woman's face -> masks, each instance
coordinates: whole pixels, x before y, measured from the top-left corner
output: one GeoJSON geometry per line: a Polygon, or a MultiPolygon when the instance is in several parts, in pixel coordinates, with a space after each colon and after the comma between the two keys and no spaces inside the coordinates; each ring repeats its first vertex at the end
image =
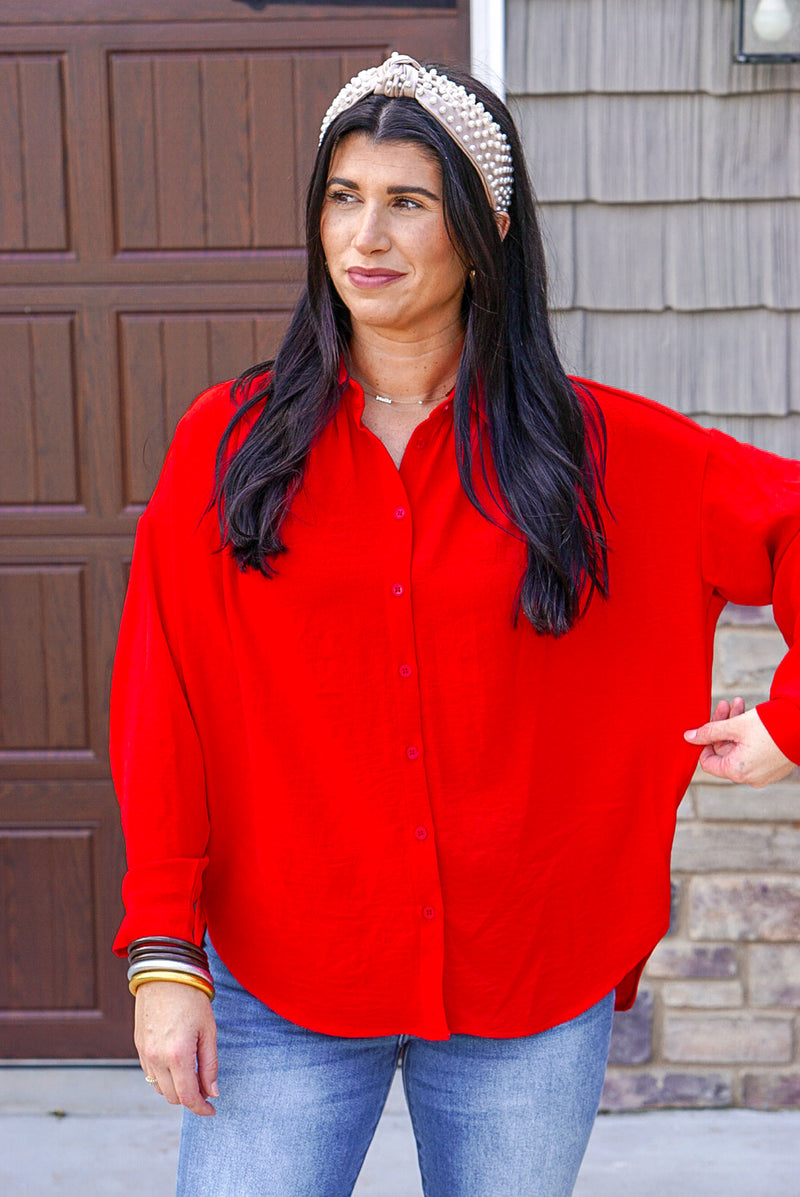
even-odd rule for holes
{"type": "Polygon", "coordinates": [[[412,142],[374,142],[367,134],[355,133],[344,138],[332,156],[321,220],[321,243],[333,285],[351,314],[354,331],[361,325],[386,330],[405,339],[429,337],[459,321],[466,271],[450,240],[444,223],[441,170],[437,160],[412,142]]]}

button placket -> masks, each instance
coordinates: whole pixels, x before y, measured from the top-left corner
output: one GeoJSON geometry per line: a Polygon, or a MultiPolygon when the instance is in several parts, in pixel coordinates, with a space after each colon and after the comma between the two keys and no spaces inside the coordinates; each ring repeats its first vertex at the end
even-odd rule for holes
{"type": "MultiPolygon", "coordinates": [[[[409,875],[409,894],[422,936],[424,960],[423,973],[431,979],[441,976],[440,958],[443,951],[441,908],[441,885],[427,776],[424,761],[424,744],[422,732],[422,710],[413,616],[413,523],[407,496],[399,496],[388,512],[390,544],[397,547],[397,556],[390,554],[388,561],[390,601],[388,605],[390,640],[394,661],[396,693],[400,717],[398,721],[399,749],[405,760],[405,779],[404,783],[406,834],[413,841],[409,875]]],[[[417,440],[423,448],[428,439],[420,436],[417,440]]]]}

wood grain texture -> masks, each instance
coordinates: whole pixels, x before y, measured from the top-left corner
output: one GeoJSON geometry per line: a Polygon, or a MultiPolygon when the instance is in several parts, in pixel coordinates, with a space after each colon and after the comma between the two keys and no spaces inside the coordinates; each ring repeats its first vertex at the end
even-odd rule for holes
{"type": "Polygon", "coordinates": [[[0,360],[3,364],[5,394],[3,406],[3,434],[0,438],[0,497],[4,503],[32,503],[36,495],[36,477],[34,411],[29,351],[28,321],[23,318],[0,319],[0,360]]]}
{"type": "MultiPolygon", "coordinates": [[[[166,10],[163,0],[73,0],[67,5],[61,0],[1,0],[0,19],[6,25],[64,24],[141,23],[159,22],[181,26],[193,22],[225,22],[243,28],[240,36],[253,38],[255,32],[246,26],[267,26],[273,38],[280,35],[291,17],[293,24],[312,23],[318,29],[325,19],[309,4],[296,4],[289,0],[254,8],[241,2],[231,6],[230,0],[171,0],[166,10]]],[[[342,16],[375,22],[392,17],[392,9],[400,9],[406,25],[416,6],[426,8],[424,33],[434,27],[436,44],[462,57],[469,52],[467,21],[469,0],[434,0],[429,4],[414,0],[357,0],[352,6],[345,0],[333,0],[327,7],[326,19],[342,16]]],[[[324,33],[318,33],[320,44],[324,44],[324,33]]],[[[357,40],[352,31],[349,40],[357,40]]]]}
{"type": "Polygon", "coordinates": [[[0,1011],[90,1009],[96,1005],[95,967],[92,930],[93,875],[92,860],[92,832],[90,828],[57,829],[7,828],[0,827],[0,950],[5,965],[0,970],[0,1011]],[[44,877],[51,879],[51,885],[41,884],[44,877]]]}
{"type": "MultiPolygon", "coordinates": [[[[116,53],[111,56],[112,124],[116,202],[117,241],[120,251],[176,251],[268,249],[302,246],[304,236],[304,191],[314,159],[320,123],[331,97],[356,68],[351,58],[340,53],[308,53],[174,52],[157,54],[116,53]]],[[[358,67],[386,52],[383,48],[358,55],[358,67]]]]}
{"type": "Polygon", "coordinates": [[[800,309],[800,275],[793,265],[800,259],[800,204],[795,201],[767,202],[760,203],[702,203],[669,208],[664,213],[667,244],[664,299],[667,306],[690,309],[765,307],[780,310],[800,309]]]}
{"type": "Polygon", "coordinates": [[[73,316],[40,314],[34,316],[0,317],[0,361],[4,370],[3,433],[0,437],[0,503],[9,506],[39,506],[76,503],[80,499],[77,472],[77,408],[74,382],[73,316]]]}
{"type": "Polygon", "coordinates": [[[205,55],[200,64],[203,122],[203,171],[206,208],[206,245],[224,248],[239,248],[252,245],[254,228],[251,182],[251,130],[252,115],[248,86],[249,59],[243,62],[239,54],[205,55]]]}
{"type": "Polygon", "coordinates": [[[545,202],[585,201],[642,203],[724,199],[800,198],[800,103],[794,102],[791,93],[769,93],[756,96],[709,96],[601,95],[517,98],[521,131],[538,197],[545,202]]]}
{"type": "Polygon", "coordinates": [[[550,230],[549,257],[574,273],[574,290],[562,289],[553,296],[554,307],[575,305],[596,310],[659,311],[668,308],[682,311],[763,307],[800,311],[800,202],[794,201],[704,201],[680,204],[544,205],[542,218],[550,230]]]}
{"type": "Polygon", "coordinates": [[[575,304],[580,307],[597,310],[662,310],[664,306],[664,265],[666,253],[666,225],[663,209],[658,206],[629,204],[624,206],[575,205],[575,304]]]}
{"type": "Polygon", "coordinates": [[[154,98],[155,89],[152,59],[130,54],[118,54],[111,57],[109,75],[110,105],[113,151],[116,240],[118,249],[136,250],[159,245],[159,201],[156,165],[156,144],[154,98]]]}
{"type": "Polygon", "coordinates": [[[588,156],[587,138],[588,104],[584,97],[574,96],[536,98],[529,96],[520,96],[511,104],[517,116],[518,125],[535,191],[539,200],[546,203],[584,201],[590,196],[587,174],[588,156]]]}
{"type": "Polygon", "coordinates": [[[800,106],[796,100],[797,79],[771,68],[735,86],[736,74],[721,70],[720,0],[679,0],[675,5],[627,0],[509,0],[508,59],[519,93],[512,95],[549,235],[548,257],[555,263],[553,301],[569,334],[563,351],[570,368],[662,400],[686,412],[740,420],[768,418],[769,424],[752,426],[762,438],[798,406],[797,324],[800,301],[800,106]]]}
{"type": "Polygon", "coordinates": [[[0,155],[0,247],[5,252],[26,249],[25,208],[23,177],[23,152],[17,64],[12,56],[0,55],[0,127],[3,131],[3,149],[0,155]]]}
{"type": "Polygon", "coordinates": [[[157,181],[159,214],[159,242],[157,248],[174,250],[204,248],[207,244],[207,177],[204,170],[204,147],[207,117],[201,78],[201,57],[194,54],[180,53],[153,57],[153,74],[156,159],[154,173],[157,181]]]}
{"type": "Polygon", "coordinates": [[[508,83],[511,90],[530,94],[568,92],[679,92],[700,90],[701,28],[704,4],[699,0],[672,0],[667,6],[659,0],[532,0],[507,0],[508,83]]]}
{"type": "Polygon", "coordinates": [[[702,97],[702,131],[703,143],[701,197],[750,198],[781,198],[800,197],[800,102],[795,94],[786,91],[722,98],[702,97]]]}
{"type": "Polygon", "coordinates": [[[63,109],[61,56],[31,54],[22,56],[0,55],[0,129],[2,133],[2,152],[0,156],[0,251],[54,252],[66,250],[69,244],[67,195],[65,174],[68,152],[63,109]]]}
{"type": "Polygon", "coordinates": [[[694,313],[585,313],[585,328],[580,369],[590,377],[647,396],[687,414],[708,413],[747,415],[754,411],[775,416],[785,415],[796,403],[800,378],[789,373],[789,318],[784,314],[761,310],[694,313]]]}
{"type": "Polygon", "coordinates": [[[800,89],[800,74],[794,65],[744,65],[733,62],[735,11],[733,0],[586,0],[507,0],[507,87],[513,94],[650,93],[695,93],[728,94],[800,89]]]}
{"type": "Polygon", "coordinates": [[[250,242],[253,246],[289,247],[299,245],[302,232],[302,212],[298,201],[301,185],[298,169],[296,140],[293,136],[283,152],[278,153],[275,148],[285,141],[287,114],[284,104],[275,103],[275,97],[291,96],[294,92],[294,66],[291,58],[280,56],[254,56],[248,59],[248,92],[250,112],[249,123],[253,227],[250,242]]]}
{"type": "Polygon", "coordinates": [[[62,776],[52,780],[0,781],[0,956],[4,963],[0,1004],[0,1048],[5,1059],[34,1058],[48,1045],[52,1056],[95,1058],[131,1053],[131,1001],[125,981],[125,965],[107,950],[121,914],[119,880],[124,864],[116,802],[108,780],[70,780],[62,776]]]}
{"type": "Polygon", "coordinates": [[[525,0],[506,0],[506,86],[510,95],[540,95],[574,93],[585,93],[589,88],[591,19],[592,9],[587,0],[537,0],[536,4],[525,0]]]}
{"type": "Polygon", "coordinates": [[[273,356],[288,321],[288,313],[124,313],[119,316],[122,385],[121,393],[125,470],[125,504],[140,505],[147,503],[178,421],[198,394],[213,383],[238,376],[249,365],[273,356]]]}
{"type": "Polygon", "coordinates": [[[68,148],[65,127],[62,99],[62,63],[59,57],[30,56],[19,61],[20,110],[24,142],[24,165],[26,208],[27,247],[31,249],[64,250],[68,244],[67,227],[68,217],[64,172],[64,165],[68,148]]]}
{"type": "Polygon", "coordinates": [[[28,752],[82,749],[88,746],[86,693],[88,682],[85,655],[88,633],[81,564],[54,565],[0,565],[0,630],[4,650],[0,659],[0,749],[28,752]]]}

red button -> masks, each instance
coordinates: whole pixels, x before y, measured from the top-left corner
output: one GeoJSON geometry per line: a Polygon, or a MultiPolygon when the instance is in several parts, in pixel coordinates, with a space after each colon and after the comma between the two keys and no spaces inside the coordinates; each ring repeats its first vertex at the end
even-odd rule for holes
{"type": "Polygon", "coordinates": [[[399,672],[402,677],[407,678],[411,676],[413,671],[411,666],[407,664],[404,664],[399,667],[399,672]]]}
{"type": "Polygon", "coordinates": [[[404,589],[403,584],[397,583],[392,586],[392,594],[397,597],[401,597],[404,593],[404,589]]]}
{"type": "Polygon", "coordinates": [[[415,440],[415,447],[421,449],[425,447],[426,441],[424,437],[417,437],[415,440]]]}
{"type": "Polygon", "coordinates": [[[415,760],[419,757],[420,753],[419,749],[414,745],[408,747],[406,751],[407,757],[411,760],[415,760]]]}
{"type": "Polygon", "coordinates": [[[426,839],[428,835],[427,829],[423,826],[418,826],[415,830],[415,835],[417,839],[421,841],[426,839]]]}
{"type": "Polygon", "coordinates": [[[403,519],[406,515],[406,510],[402,507],[397,507],[394,512],[395,519],[399,520],[403,519]]]}
{"type": "Polygon", "coordinates": [[[425,919],[430,920],[434,919],[436,915],[435,909],[431,906],[427,906],[422,909],[422,914],[425,919]]]}

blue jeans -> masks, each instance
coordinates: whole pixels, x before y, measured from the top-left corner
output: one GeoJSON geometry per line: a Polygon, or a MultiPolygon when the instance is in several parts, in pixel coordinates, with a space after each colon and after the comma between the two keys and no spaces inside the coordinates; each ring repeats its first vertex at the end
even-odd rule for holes
{"type": "Polygon", "coordinates": [[[220,1094],[213,1119],[184,1111],[178,1172],[178,1197],[349,1197],[378,1123],[399,1059],[416,1142],[425,1197],[570,1197],[597,1112],[607,1059],[613,1009],[613,993],[575,1019],[528,1038],[497,1039],[455,1035],[445,1042],[402,1035],[372,1038],[341,1038],[308,1031],[283,1019],[242,988],[207,943],[209,959],[216,986],[220,1094]]]}

